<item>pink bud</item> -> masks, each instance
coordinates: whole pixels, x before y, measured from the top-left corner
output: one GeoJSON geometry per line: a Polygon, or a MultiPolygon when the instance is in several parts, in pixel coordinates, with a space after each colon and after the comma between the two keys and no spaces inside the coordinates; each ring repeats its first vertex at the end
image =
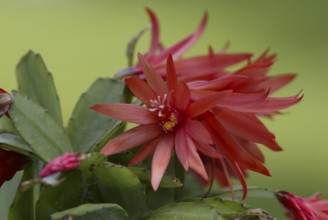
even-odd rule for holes
{"type": "Polygon", "coordinates": [[[65,154],[54,159],[47,164],[40,173],[39,176],[42,177],[42,178],[58,172],[74,170],[75,169],[80,165],[81,157],[79,153],[65,153],[65,154]]]}
{"type": "Polygon", "coordinates": [[[289,192],[281,191],[276,193],[277,198],[278,198],[281,203],[287,210],[286,214],[289,219],[296,220],[327,220],[328,218],[328,200],[321,200],[318,193],[313,194],[311,197],[305,198],[300,197],[293,194],[289,192]]]}

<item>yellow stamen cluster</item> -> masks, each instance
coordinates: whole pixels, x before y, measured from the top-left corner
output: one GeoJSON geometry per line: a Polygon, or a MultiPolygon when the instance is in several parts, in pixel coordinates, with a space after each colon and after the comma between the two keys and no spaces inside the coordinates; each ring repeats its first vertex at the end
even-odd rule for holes
{"type": "Polygon", "coordinates": [[[168,119],[170,120],[166,121],[163,121],[162,124],[162,128],[163,128],[165,132],[170,131],[174,128],[177,123],[178,123],[176,115],[173,113],[171,113],[168,119]]]}

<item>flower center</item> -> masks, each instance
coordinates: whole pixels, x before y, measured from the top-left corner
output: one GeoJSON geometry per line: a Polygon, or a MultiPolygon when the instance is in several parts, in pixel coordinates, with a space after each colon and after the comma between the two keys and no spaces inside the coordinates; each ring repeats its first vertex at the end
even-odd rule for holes
{"type": "Polygon", "coordinates": [[[168,117],[161,121],[161,125],[162,127],[165,132],[172,131],[174,128],[178,123],[178,121],[176,113],[172,112],[171,112],[169,116],[170,117],[168,117]]]}
{"type": "Polygon", "coordinates": [[[165,94],[162,99],[159,95],[156,100],[150,100],[151,106],[150,104],[149,110],[157,115],[159,122],[160,125],[166,133],[173,130],[178,123],[178,112],[167,103],[167,94],[165,94]]]}

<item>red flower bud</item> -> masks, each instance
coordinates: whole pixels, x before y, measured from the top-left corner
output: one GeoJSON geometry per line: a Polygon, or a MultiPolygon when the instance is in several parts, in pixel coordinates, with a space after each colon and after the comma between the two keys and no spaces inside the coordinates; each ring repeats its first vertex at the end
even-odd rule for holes
{"type": "Polygon", "coordinates": [[[81,158],[79,154],[80,153],[65,153],[65,154],[61,156],[54,159],[47,164],[40,173],[39,176],[42,177],[42,178],[58,172],[74,170],[75,169],[80,165],[81,158]]]}
{"type": "Polygon", "coordinates": [[[276,193],[276,195],[279,200],[283,206],[287,209],[287,213],[286,214],[290,219],[297,220],[324,220],[328,219],[328,200],[320,200],[319,195],[318,193],[313,194],[311,197],[307,198],[302,198],[291,193],[283,191],[281,191],[276,193]]]}

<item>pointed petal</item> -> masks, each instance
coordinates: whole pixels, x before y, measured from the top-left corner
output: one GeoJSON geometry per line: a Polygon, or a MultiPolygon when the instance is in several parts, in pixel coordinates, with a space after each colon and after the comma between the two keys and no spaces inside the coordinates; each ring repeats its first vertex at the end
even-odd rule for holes
{"type": "Polygon", "coordinates": [[[188,155],[188,151],[186,137],[187,135],[184,130],[182,127],[178,128],[176,132],[175,143],[175,150],[177,157],[182,165],[187,172],[189,168],[188,155]]]}
{"type": "Polygon", "coordinates": [[[188,151],[188,160],[190,168],[193,170],[205,180],[208,181],[208,176],[203,163],[197,151],[195,144],[191,138],[192,137],[186,136],[188,151]]]}
{"type": "Polygon", "coordinates": [[[179,83],[176,90],[173,92],[174,104],[176,109],[182,112],[184,112],[187,108],[190,102],[190,92],[187,86],[183,83],[179,83]]]}
{"type": "Polygon", "coordinates": [[[113,154],[125,151],[137,146],[145,143],[155,138],[163,133],[163,129],[159,126],[156,124],[152,124],[150,125],[141,125],[137,127],[131,129],[110,140],[102,149],[101,152],[107,156],[113,154]]]}
{"type": "Polygon", "coordinates": [[[247,183],[246,183],[244,175],[242,171],[237,162],[231,161],[230,163],[232,168],[237,176],[242,186],[243,190],[243,195],[241,201],[242,203],[246,198],[248,190],[247,187],[247,183]]]}
{"type": "Polygon", "coordinates": [[[186,120],[185,125],[185,131],[195,140],[199,142],[210,144],[213,144],[212,138],[209,132],[206,128],[200,121],[196,120],[186,120]]]}
{"type": "Polygon", "coordinates": [[[161,139],[163,135],[160,136],[154,139],[143,145],[131,160],[128,165],[129,166],[134,166],[137,164],[142,161],[152,153],[155,151],[156,147],[161,139]]]}
{"type": "Polygon", "coordinates": [[[198,116],[202,114],[215,106],[224,98],[228,95],[228,92],[218,92],[217,94],[211,95],[204,97],[201,98],[191,104],[190,105],[187,111],[187,113],[188,117],[193,118],[198,116]]]}
{"type": "Polygon", "coordinates": [[[152,162],[151,177],[151,183],[154,190],[155,192],[158,188],[162,178],[171,158],[172,151],[174,146],[174,135],[172,134],[168,134],[164,136],[163,137],[157,146],[154,154],[152,162]]]}
{"type": "Polygon", "coordinates": [[[173,55],[173,59],[177,59],[180,58],[176,56],[175,53],[176,51],[180,51],[184,46],[185,45],[192,39],[192,36],[188,36],[174,45],[162,51],[158,56],[154,57],[152,57],[151,62],[154,63],[159,64],[159,65],[164,63],[168,56],[171,54],[173,55]]]}
{"type": "Polygon", "coordinates": [[[254,141],[254,142],[263,144],[267,146],[271,149],[277,151],[283,150],[278,146],[275,140],[275,136],[265,127],[263,123],[252,114],[247,114],[247,113],[228,111],[223,109],[216,113],[217,118],[224,126],[227,129],[233,134],[246,140],[254,141]]]}
{"type": "Polygon", "coordinates": [[[246,107],[236,108],[236,111],[245,112],[259,113],[259,114],[263,113],[279,111],[290,107],[296,104],[302,100],[303,96],[304,95],[298,95],[289,97],[281,98],[274,98],[270,97],[258,104],[251,106],[246,107]]]}
{"type": "Polygon", "coordinates": [[[211,57],[215,56],[215,53],[212,46],[210,45],[208,48],[208,55],[211,57]]]}
{"type": "Polygon", "coordinates": [[[208,18],[208,16],[207,11],[204,15],[202,22],[200,24],[194,33],[167,49],[162,52],[155,60],[154,58],[154,62],[159,63],[163,62],[168,56],[170,54],[172,54],[174,60],[178,58],[184,53],[193,45],[196,43],[202,34],[206,26],[208,18]]]}
{"type": "Polygon", "coordinates": [[[296,75],[297,74],[283,74],[283,75],[272,77],[267,81],[267,87],[270,87],[272,93],[278,90],[284,86],[288,84],[295,79],[296,75]]]}
{"type": "MultiPolygon", "coordinates": [[[[241,53],[239,54],[223,54],[205,55],[197,56],[179,60],[175,61],[175,66],[178,74],[180,78],[187,81],[191,81],[190,79],[200,78],[204,79],[204,77],[210,75],[214,73],[220,73],[225,72],[224,69],[226,68],[242,62],[249,59],[252,55],[248,53],[241,53]]],[[[246,77],[248,76],[235,74],[233,76],[239,76],[246,77]]]]}
{"type": "Polygon", "coordinates": [[[145,124],[153,124],[157,122],[158,121],[156,117],[152,115],[148,108],[142,107],[137,105],[122,103],[111,103],[107,104],[96,104],[90,108],[100,113],[110,117],[128,122],[147,125],[145,124]]]}
{"type": "Polygon", "coordinates": [[[209,113],[204,116],[204,120],[211,130],[211,133],[216,144],[221,148],[223,152],[230,160],[238,162],[243,168],[255,171],[264,175],[270,176],[269,172],[265,166],[257,160],[242,147],[239,144],[226,130],[216,118],[209,113]]]}
{"type": "Polygon", "coordinates": [[[232,198],[232,201],[234,201],[235,195],[232,181],[231,180],[231,176],[229,172],[226,164],[224,160],[225,159],[220,159],[220,163],[224,172],[224,174],[226,178],[231,194],[232,198]]]}
{"type": "Polygon", "coordinates": [[[204,14],[204,15],[200,24],[193,34],[192,34],[190,39],[189,40],[180,50],[176,51],[175,52],[173,56],[175,58],[179,57],[184,53],[192,46],[196,43],[201,36],[204,31],[207,24],[208,19],[208,15],[207,10],[204,14]]]}
{"type": "MultiPolygon", "coordinates": [[[[321,210],[319,210],[315,212],[315,217],[316,215],[317,219],[321,220],[328,219],[328,215],[327,212],[328,214],[327,208],[327,204],[325,204],[324,209],[323,207],[322,212],[319,211],[321,210]]],[[[317,210],[317,207],[316,208],[317,210]]]]}
{"type": "Polygon", "coordinates": [[[212,80],[205,81],[201,80],[194,81],[187,83],[187,84],[190,89],[199,90],[214,90],[219,91],[231,82],[235,82],[240,80],[244,80],[248,78],[248,77],[240,75],[228,75],[212,80]]]}
{"type": "Polygon", "coordinates": [[[151,23],[152,31],[151,42],[149,52],[151,54],[155,53],[157,49],[158,49],[160,44],[159,41],[159,31],[160,31],[159,27],[159,23],[157,18],[155,14],[151,9],[147,8],[146,9],[146,10],[149,16],[151,23]]]}
{"type": "Polygon", "coordinates": [[[154,70],[143,56],[139,53],[138,55],[139,61],[140,62],[144,73],[148,84],[151,88],[156,94],[157,95],[161,96],[161,97],[168,93],[168,90],[165,83],[162,78],[158,75],[156,74],[154,70]]]}
{"type": "Polygon", "coordinates": [[[253,142],[249,141],[236,137],[235,138],[240,144],[243,148],[253,156],[259,161],[263,163],[264,163],[265,159],[263,154],[257,145],[253,142]]]}
{"type": "Polygon", "coordinates": [[[178,83],[177,79],[176,72],[172,56],[170,55],[169,54],[166,65],[167,77],[167,83],[169,90],[176,90],[177,85],[178,83]]]}
{"type": "Polygon", "coordinates": [[[144,103],[148,106],[151,104],[150,101],[156,99],[156,98],[152,90],[145,81],[142,80],[136,77],[131,77],[126,79],[125,78],[125,82],[128,87],[135,96],[144,103]]]}
{"type": "Polygon", "coordinates": [[[230,94],[221,101],[218,105],[218,106],[227,108],[231,108],[238,109],[238,107],[243,107],[252,106],[259,103],[264,101],[268,96],[270,92],[270,90],[269,90],[258,93],[232,93],[230,94]]]}
{"type": "Polygon", "coordinates": [[[217,158],[215,159],[224,158],[224,156],[210,145],[208,144],[197,142],[196,143],[196,147],[198,151],[207,156],[211,158],[217,158]]]}
{"type": "Polygon", "coordinates": [[[249,76],[255,78],[261,78],[266,77],[267,74],[269,69],[270,69],[275,60],[276,56],[275,54],[269,55],[268,54],[268,50],[267,50],[256,60],[248,63],[246,66],[238,70],[235,74],[240,74],[249,76]]]}
{"type": "Polygon", "coordinates": [[[320,198],[316,198],[318,199],[314,201],[309,201],[308,199],[304,200],[308,203],[312,203],[311,206],[314,207],[316,208],[314,209],[318,211],[327,212],[324,214],[328,215],[328,200],[320,200],[320,198]]]}

